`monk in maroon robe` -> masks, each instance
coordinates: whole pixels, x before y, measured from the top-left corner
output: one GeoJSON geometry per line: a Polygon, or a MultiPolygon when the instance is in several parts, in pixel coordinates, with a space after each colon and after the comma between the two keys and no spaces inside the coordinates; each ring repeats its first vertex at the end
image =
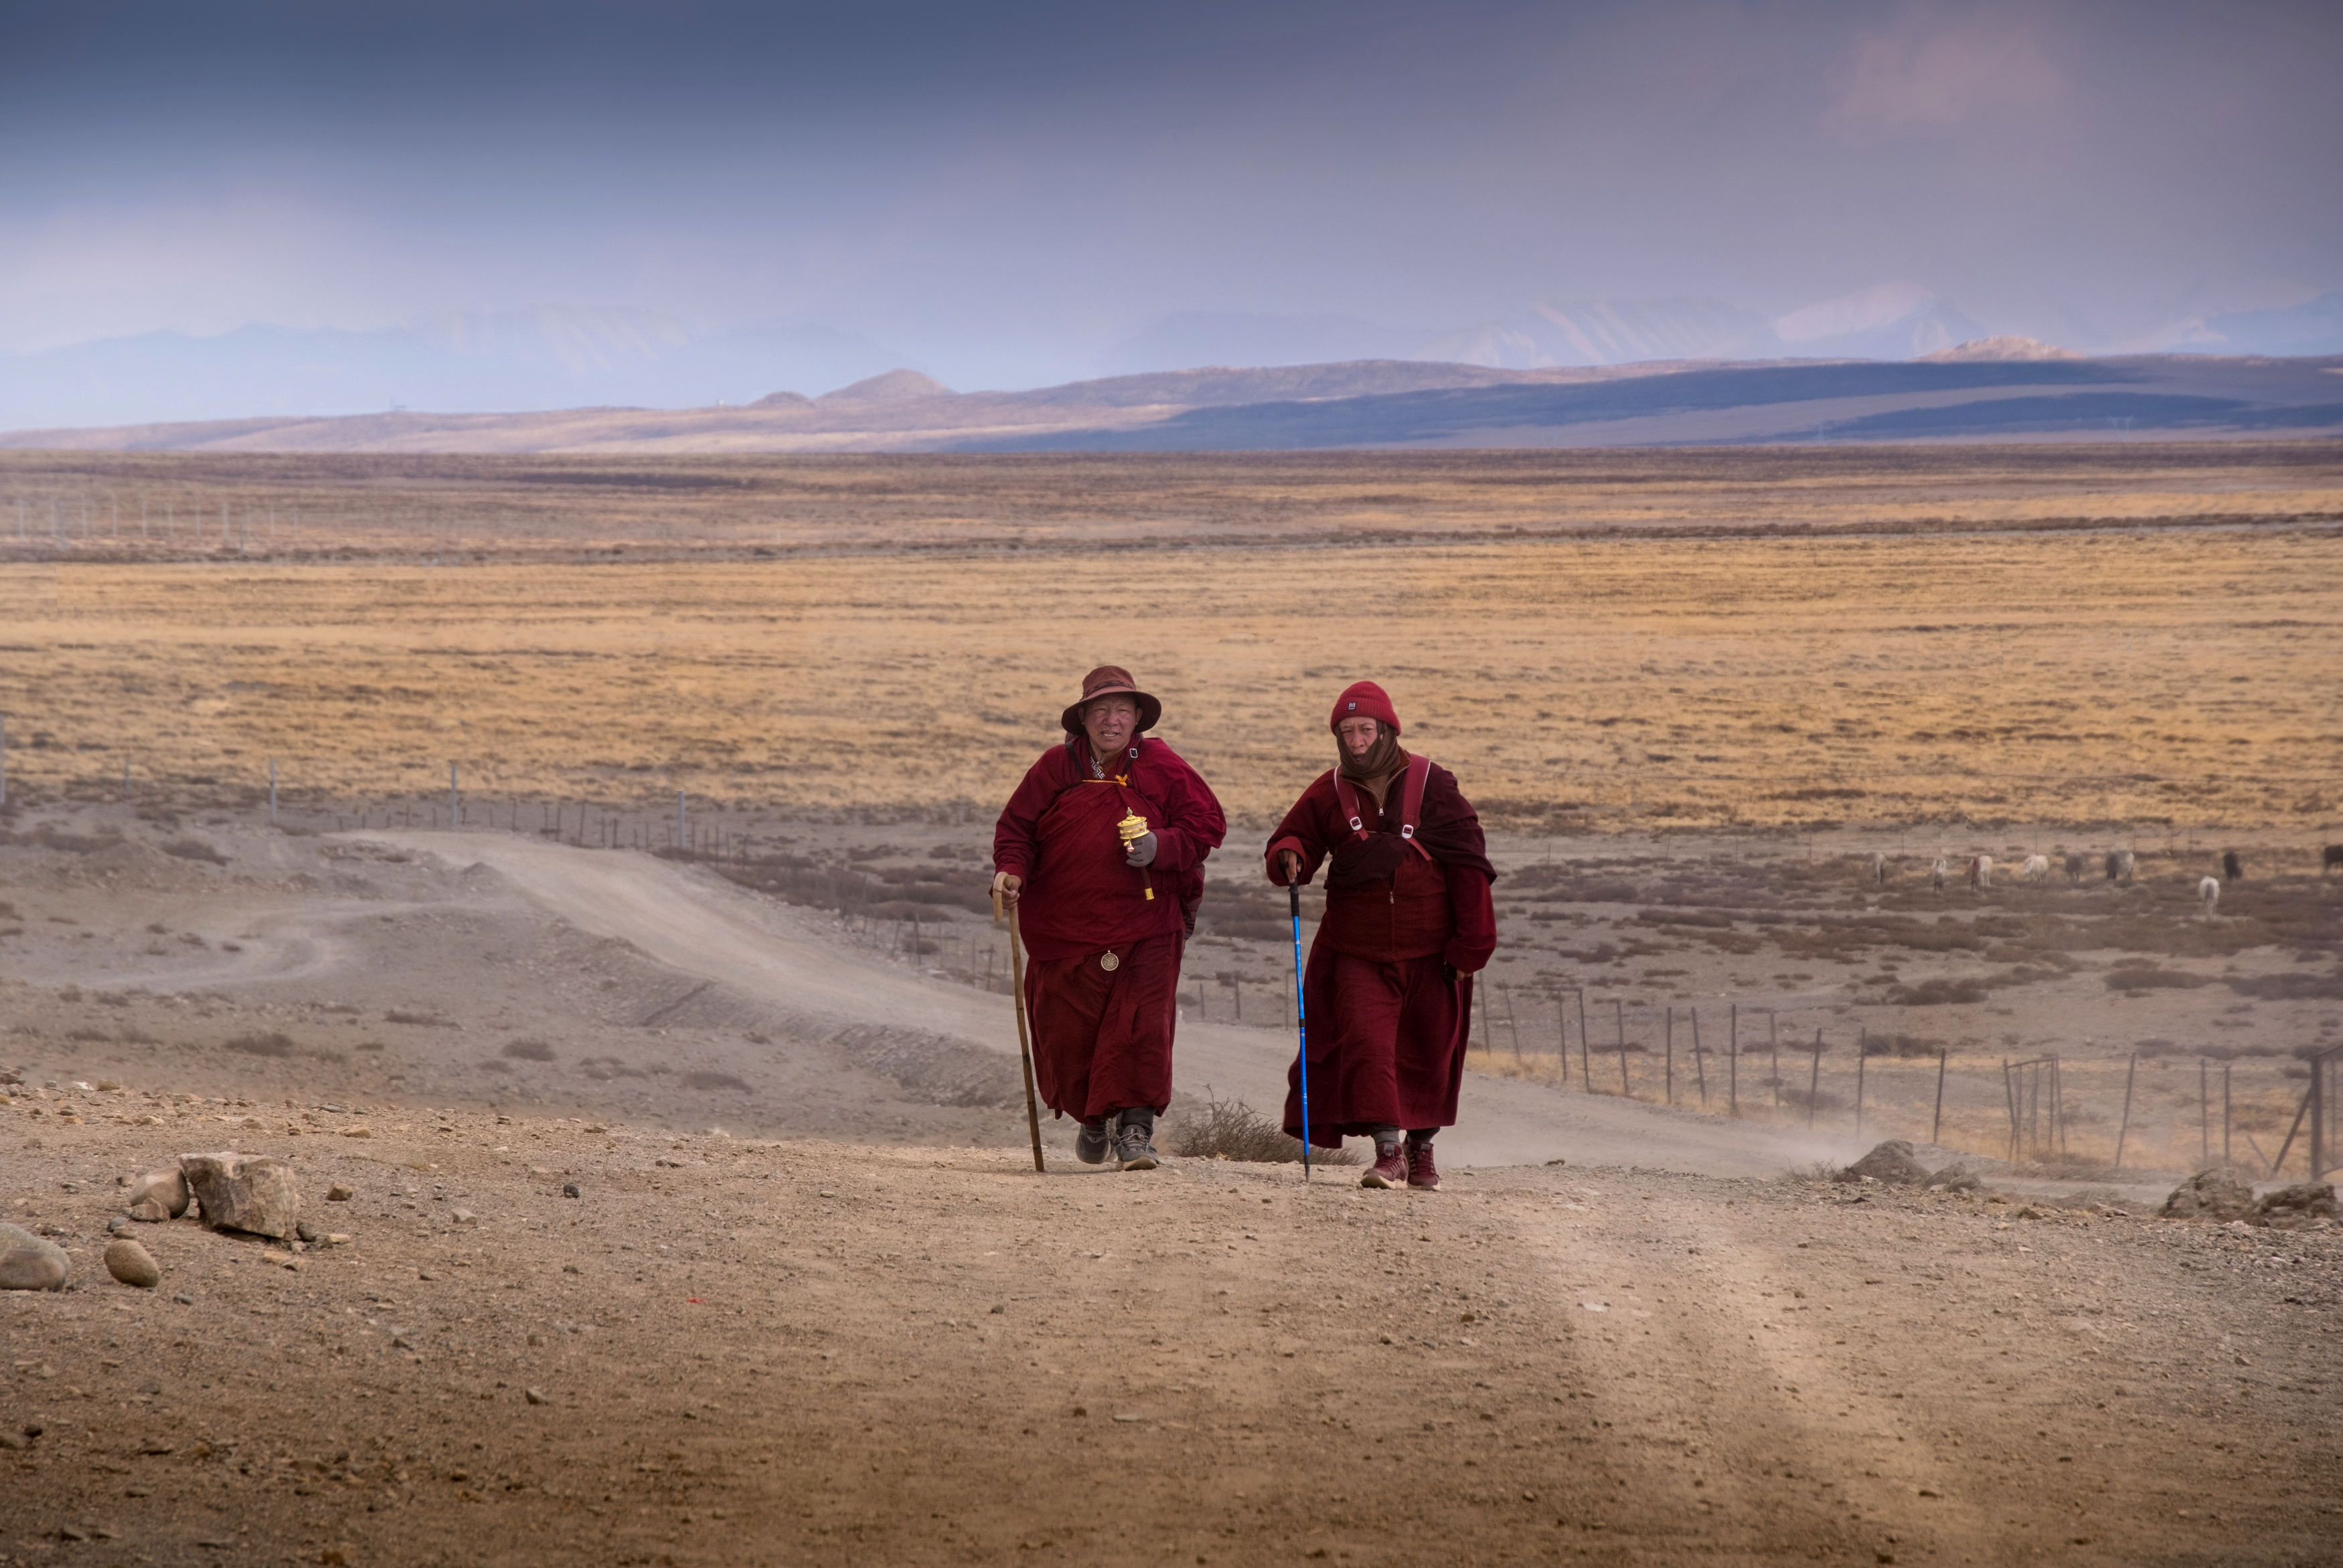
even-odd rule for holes
{"type": "Polygon", "coordinates": [[[1095,1165],[1112,1154],[1122,1171],[1154,1169],[1151,1125],[1169,1102],[1180,966],[1204,887],[1203,862],[1226,835],[1222,809],[1204,780],[1164,742],[1143,735],[1160,720],[1161,706],[1119,667],[1101,667],[1086,677],[1081,698],[1061,715],[1066,739],[1034,762],[997,821],[994,887],[1016,908],[1028,958],[1025,990],[1039,1093],[1053,1111],[1078,1118],[1077,1157],[1095,1165]]]}
{"type": "MultiPolygon", "coordinates": [[[[1276,829],[1265,851],[1269,879],[1275,885],[1306,884],[1327,865],[1326,906],[1302,981],[1311,1089],[1309,1140],[1337,1148],[1346,1134],[1373,1137],[1378,1158],[1362,1182],[1367,1187],[1438,1188],[1433,1141],[1438,1130],[1454,1122],[1469,1030],[1473,980],[1496,948],[1491,867],[1476,814],[1448,770],[1401,749],[1396,711],[1380,686],[1363,680],[1342,693],[1329,722],[1337,739],[1338,766],[1312,783],[1276,829]]],[[[1290,1071],[1284,1125],[1289,1135],[1303,1137],[1297,1063],[1290,1071]]]]}

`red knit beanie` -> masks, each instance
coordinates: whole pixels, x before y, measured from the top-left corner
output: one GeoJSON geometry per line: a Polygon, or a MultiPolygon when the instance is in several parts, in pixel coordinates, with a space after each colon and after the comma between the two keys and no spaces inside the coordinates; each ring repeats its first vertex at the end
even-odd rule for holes
{"type": "Polygon", "coordinates": [[[1363,680],[1353,684],[1345,689],[1336,702],[1329,721],[1330,731],[1334,730],[1343,719],[1357,717],[1371,717],[1387,724],[1395,735],[1401,732],[1401,725],[1388,695],[1374,682],[1363,680]]]}

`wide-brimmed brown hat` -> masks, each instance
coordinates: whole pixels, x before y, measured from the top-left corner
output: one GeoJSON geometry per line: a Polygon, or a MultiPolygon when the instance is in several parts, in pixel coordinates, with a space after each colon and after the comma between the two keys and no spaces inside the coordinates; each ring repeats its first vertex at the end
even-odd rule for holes
{"type": "Polygon", "coordinates": [[[1101,666],[1084,677],[1081,698],[1065,709],[1061,716],[1061,727],[1069,736],[1083,732],[1081,710],[1090,701],[1111,695],[1129,695],[1135,698],[1139,712],[1137,732],[1146,732],[1161,720],[1161,706],[1158,699],[1138,689],[1128,670],[1116,666],[1101,666]]]}

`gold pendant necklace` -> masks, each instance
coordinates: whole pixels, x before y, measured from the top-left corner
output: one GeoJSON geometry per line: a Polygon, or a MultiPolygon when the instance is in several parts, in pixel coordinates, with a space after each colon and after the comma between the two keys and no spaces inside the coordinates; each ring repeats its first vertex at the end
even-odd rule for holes
{"type": "Polygon", "coordinates": [[[1100,955],[1099,963],[1103,971],[1112,972],[1119,969],[1121,960],[1115,952],[1109,950],[1100,955]]]}

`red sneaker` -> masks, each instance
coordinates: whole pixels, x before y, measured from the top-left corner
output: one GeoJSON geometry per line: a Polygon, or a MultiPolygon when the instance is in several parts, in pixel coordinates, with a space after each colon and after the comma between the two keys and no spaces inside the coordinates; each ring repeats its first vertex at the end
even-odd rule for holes
{"type": "Polygon", "coordinates": [[[1410,1140],[1406,1145],[1406,1185],[1413,1190],[1437,1191],[1441,1184],[1434,1159],[1433,1143],[1430,1140],[1419,1141],[1410,1140]]]}
{"type": "Polygon", "coordinates": [[[1387,1144],[1377,1142],[1377,1158],[1373,1165],[1362,1178],[1361,1185],[1365,1188],[1381,1189],[1396,1189],[1407,1186],[1407,1167],[1401,1142],[1395,1141],[1387,1144]]]}

